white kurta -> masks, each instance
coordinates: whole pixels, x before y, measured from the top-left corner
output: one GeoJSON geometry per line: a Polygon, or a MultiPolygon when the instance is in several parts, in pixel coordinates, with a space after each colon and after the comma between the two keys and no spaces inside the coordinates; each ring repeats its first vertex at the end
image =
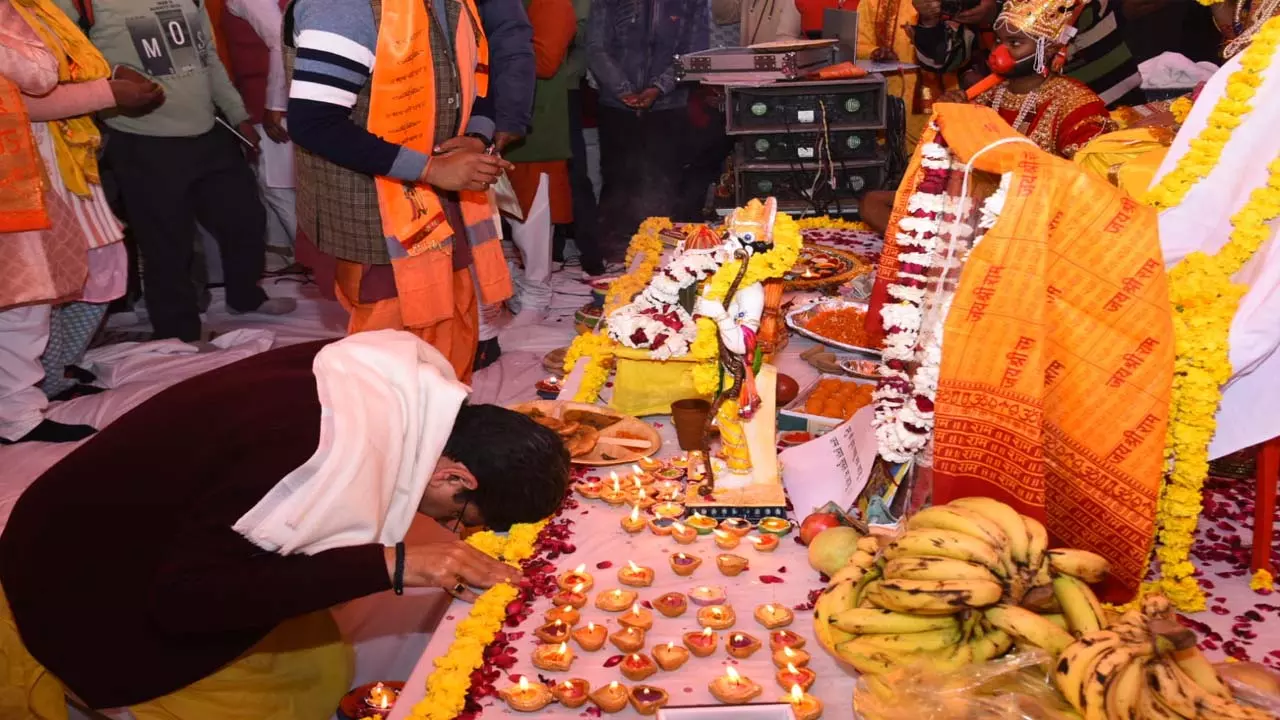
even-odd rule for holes
{"type": "MultiPolygon", "coordinates": [[[[1230,359],[1235,373],[1225,388],[1218,416],[1218,429],[1209,449],[1213,459],[1280,435],[1280,363],[1280,320],[1280,243],[1275,239],[1276,221],[1269,224],[1273,235],[1234,279],[1250,287],[1233,322],[1230,337],[1230,359]]],[[[1266,184],[1269,164],[1280,156],[1280,101],[1280,52],[1276,52],[1253,101],[1253,109],[1233,133],[1217,166],[1189,192],[1181,204],[1160,214],[1159,222],[1160,238],[1166,266],[1171,268],[1192,251],[1216,252],[1225,244],[1232,229],[1231,218],[1247,201],[1251,191],[1266,184]]],[[[1209,80],[1172,146],[1156,178],[1170,172],[1203,128],[1217,100],[1225,94],[1228,77],[1241,66],[1239,54],[1209,80]]]]}

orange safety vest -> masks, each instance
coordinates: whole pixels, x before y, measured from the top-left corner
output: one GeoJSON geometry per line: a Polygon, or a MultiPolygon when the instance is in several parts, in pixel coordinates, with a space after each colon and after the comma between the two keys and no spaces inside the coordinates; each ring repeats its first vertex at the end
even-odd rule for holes
{"type": "MultiPolygon", "coordinates": [[[[368,131],[386,140],[431,155],[434,143],[435,76],[430,41],[430,10],[422,0],[384,0],[372,77],[368,131]]],[[[452,286],[452,229],[434,189],[425,183],[407,183],[393,178],[377,177],[376,185],[384,234],[395,241],[390,248],[404,325],[411,327],[426,326],[453,316],[453,294],[444,290],[452,286]]],[[[459,197],[481,303],[494,304],[512,296],[512,285],[500,244],[495,208],[487,192],[460,191],[459,197]]],[[[453,51],[460,82],[460,133],[466,126],[476,97],[488,94],[488,48],[473,0],[463,0],[464,11],[459,17],[453,51]]]]}

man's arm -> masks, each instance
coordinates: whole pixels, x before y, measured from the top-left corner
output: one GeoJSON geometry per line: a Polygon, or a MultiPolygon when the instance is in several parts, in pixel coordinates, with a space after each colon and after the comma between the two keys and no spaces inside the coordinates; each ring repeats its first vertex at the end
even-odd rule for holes
{"type": "Polygon", "coordinates": [[[532,123],[535,77],[534,30],[521,0],[482,0],[478,8],[490,48],[491,88],[494,128],[488,134],[498,132],[525,135],[532,123]]]}
{"type": "MultiPolygon", "coordinates": [[[[709,5],[706,1],[694,0],[685,4],[685,14],[674,53],[681,55],[706,49],[709,43],[709,5]]],[[[674,90],[677,83],[676,74],[676,65],[673,60],[663,72],[651,81],[650,85],[657,88],[663,96],[674,90]]]]}
{"type": "Polygon", "coordinates": [[[587,46],[588,66],[603,90],[617,98],[633,94],[636,90],[627,79],[610,54],[609,39],[609,31],[612,15],[610,4],[612,0],[592,0],[588,23],[588,39],[587,46]]]}
{"type": "Polygon", "coordinates": [[[247,21],[268,49],[269,60],[265,107],[269,110],[282,111],[287,110],[288,96],[288,85],[285,74],[281,37],[282,14],[277,3],[272,0],[226,0],[224,7],[230,13],[247,21]]]}
{"type": "Polygon", "coordinates": [[[215,104],[230,124],[239,125],[249,119],[249,114],[238,91],[232,82],[216,50],[215,33],[206,7],[201,5],[200,21],[204,26],[208,43],[206,55],[206,66],[210,76],[212,96],[215,104]]]}
{"type": "Polygon", "coordinates": [[[529,18],[533,28],[533,51],[537,76],[544,79],[550,78],[558,72],[573,41],[576,28],[576,17],[570,0],[531,0],[528,10],[529,18]]]}

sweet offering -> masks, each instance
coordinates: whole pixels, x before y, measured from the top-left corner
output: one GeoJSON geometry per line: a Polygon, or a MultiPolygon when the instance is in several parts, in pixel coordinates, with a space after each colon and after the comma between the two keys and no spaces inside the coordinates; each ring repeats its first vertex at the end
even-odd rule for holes
{"type": "Polygon", "coordinates": [[[722,554],[717,556],[716,562],[718,568],[723,575],[730,577],[737,576],[749,568],[749,562],[747,558],[732,554],[722,554]]]}
{"type": "Polygon", "coordinates": [[[517,685],[502,689],[499,694],[509,707],[518,712],[536,712],[541,710],[554,700],[553,694],[544,684],[537,682],[530,683],[526,677],[521,676],[517,685]]]}
{"type": "Polygon", "coordinates": [[[807,691],[813,684],[816,680],[816,673],[812,670],[806,667],[798,667],[793,664],[789,664],[784,668],[779,670],[776,675],[777,682],[784,688],[789,688],[793,686],[798,686],[803,690],[807,691]]]}
{"type": "Polygon", "coordinates": [[[652,716],[668,703],[669,695],[665,690],[653,686],[643,685],[632,689],[630,693],[630,700],[632,705],[641,716],[652,716]]]}
{"type": "Polygon", "coordinates": [[[676,575],[684,577],[690,576],[703,562],[701,557],[694,555],[687,554],[683,552],[679,552],[670,556],[669,561],[672,570],[676,575]]]}
{"type": "Polygon", "coordinates": [[[609,636],[609,639],[612,644],[624,653],[636,653],[644,647],[646,634],[644,630],[634,627],[625,627],[609,636]]]}
{"type": "Polygon", "coordinates": [[[563,642],[558,645],[541,645],[534,649],[531,662],[539,669],[551,672],[564,672],[570,669],[574,658],[574,652],[563,642]]]}
{"type": "Polygon", "coordinates": [[[658,666],[664,671],[670,672],[676,670],[688,661],[691,655],[689,648],[669,642],[665,645],[660,645],[654,648],[651,653],[658,666]]]}
{"type": "Polygon", "coordinates": [[[637,566],[634,562],[628,561],[627,567],[620,569],[618,573],[618,579],[621,584],[633,587],[648,587],[654,582],[655,572],[652,568],[637,566]]]}
{"type": "Polygon", "coordinates": [[[648,520],[641,516],[641,507],[638,505],[633,506],[631,513],[623,517],[620,521],[622,528],[628,533],[633,534],[641,532],[646,527],[648,520]]]}
{"type": "Polygon", "coordinates": [[[599,609],[608,612],[623,612],[638,600],[638,595],[635,591],[618,589],[603,592],[598,595],[595,602],[595,606],[599,609]]]}
{"type": "Polygon", "coordinates": [[[685,645],[695,657],[707,657],[714,653],[718,644],[718,637],[711,628],[706,628],[700,632],[688,632],[684,634],[682,638],[685,645]]]}
{"type": "Polygon", "coordinates": [[[590,622],[585,626],[575,629],[572,633],[572,637],[583,650],[590,652],[598,651],[604,644],[607,639],[608,632],[605,626],[590,622]]]}
{"type": "Polygon", "coordinates": [[[632,627],[647,631],[653,627],[654,621],[654,615],[651,611],[642,607],[638,604],[633,604],[631,610],[619,617],[618,622],[625,627],[632,627]]]}
{"type": "Polygon", "coordinates": [[[808,694],[798,685],[793,685],[789,694],[781,699],[781,701],[791,704],[796,720],[817,720],[821,717],[823,710],[822,702],[817,698],[808,694]]]}
{"type": "Polygon", "coordinates": [[[731,607],[726,605],[715,605],[699,609],[697,619],[701,626],[715,630],[724,630],[733,626],[736,621],[736,615],[731,607]]]}
{"type": "Polygon", "coordinates": [[[735,549],[741,543],[741,538],[739,535],[717,528],[714,532],[716,546],[720,549],[727,550],[735,549]]]}
{"type": "Polygon", "coordinates": [[[672,518],[664,517],[656,517],[648,521],[648,527],[653,534],[659,536],[668,536],[672,534],[674,527],[676,521],[672,518]]]}
{"type": "Polygon", "coordinates": [[[784,668],[788,665],[793,665],[797,667],[805,667],[809,664],[810,656],[806,651],[794,649],[790,647],[785,647],[773,653],[773,661],[776,666],[780,668],[784,668]]]}
{"type": "Polygon", "coordinates": [[[616,713],[626,707],[629,700],[629,693],[626,687],[615,681],[594,691],[589,696],[592,703],[605,713],[616,713]]]}
{"type": "Polygon", "coordinates": [[[762,693],[762,687],[747,678],[739,675],[735,668],[727,666],[725,675],[715,678],[709,685],[709,690],[714,697],[723,704],[734,705],[748,704],[762,693]]]}
{"type": "Polygon", "coordinates": [[[724,588],[719,586],[701,586],[690,591],[689,596],[693,603],[701,607],[723,604],[727,598],[724,588]]]}
{"type": "Polygon", "coordinates": [[[700,535],[704,535],[711,534],[718,524],[716,520],[707,516],[695,512],[691,517],[687,519],[686,524],[694,529],[700,535]]]}
{"type": "Polygon", "coordinates": [[[768,630],[772,630],[788,626],[794,621],[794,613],[784,605],[770,603],[757,607],[754,613],[755,619],[768,630]]]}
{"type": "Polygon", "coordinates": [[[544,643],[551,644],[557,644],[565,642],[569,637],[571,631],[571,627],[562,621],[557,620],[539,627],[534,633],[536,637],[544,643]]]}
{"type": "Polygon", "coordinates": [[[675,539],[677,543],[685,545],[691,544],[695,542],[698,536],[698,532],[693,528],[678,522],[673,525],[671,536],[675,539]]]}
{"type": "Polygon", "coordinates": [[[776,630],[770,634],[770,647],[775,652],[787,647],[797,650],[803,648],[806,642],[804,638],[794,632],[787,630],[776,630]]]}
{"type": "Polygon", "coordinates": [[[581,585],[581,589],[576,592],[584,592],[593,588],[594,580],[591,574],[587,572],[585,564],[582,564],[573,570],[566,572],[559,576],[558,581],[558,586],[561,590],[570,591],[576,590],[576,586],[581,585]]]}
{"type": "Polygon", "coordinates": [[[802,410],[807,414],[838,420],[846,420],[852,417],[858,410],[872,402],[872,394],[876,387],[875,383],[861,383],[825,377],[805,400],[802,410]]]}
{"type": "Polygon", "coordinates": [[[761,648],[762,644],[760,640],[748,634],[747,633],[730,633],[726,646],[726,650],[729,655],[737,659],[747,659],[761,648]]]}
{"type": "Polygon", "coordinates": [[[622,660],[620,667],[622,674],[632,681],[639,681],[648,678],[657,672],[658,668],[654,660],[646,655],[633,653],[622,660]]]}
{"type": "Polygon", "coordinates": [[[557,701],[563,706],[569,709],[575,709],[585,704],[589,698],[590,685],[585,679],[577,678],[571,678],[555,685],[551,691],[557,701]]]}
{"type": "Polygon", "coordinates": [[[677,592],[671,592],[663,595],[652,602],[653,606],[664,616],[670,618],[678,617],[682,615],[687,611],[688,605],[688,601],[685,595],[677,592]]]}
{"type": "Polygon", "coordinates": [[[574,586],[572,590],[566,591],[561,591],[552,597],[552,604],[558,606],[567,606],[576,609],[581,609],[586,603],[587,599],[584,593],[585,588],[585,584],[581,583],[574,586]]]}
{"type": "Polygon", "coordinates": [[[777,535],[764,534],[747,538],[754,546],[757,551],[762,552],[772,552],[777,549],[780,541],[777,535]]]}
{"type": "Polygon", "coordinates": [[[576,625],[580,619],[580,611],[568,605],[563,605],[554,607],[545,613],[545,619],[549,622],[561,621],[570,626],[576,625]]]}

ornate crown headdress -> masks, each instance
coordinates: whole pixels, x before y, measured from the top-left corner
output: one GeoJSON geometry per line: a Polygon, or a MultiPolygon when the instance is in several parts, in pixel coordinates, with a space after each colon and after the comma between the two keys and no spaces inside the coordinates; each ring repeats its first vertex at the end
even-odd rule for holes
{"type": "Polygon", "coordinates": [[[746,206],[735,209],[726,224],[730,236],[744,245],[749,246],[756,252],[767,251],[773,244],[772,231],[777,212],[776,200],[771,197],[762,202],[758,199],[752,199],[746,206]]]}
{"type": "Polygon", "coordinates": [[[1066,44],[1075,34],[1074,22],[1076,17],[1075,11],[1079,0],[1007,0],[996,22],[1002,23],[1010,30],[1021,32],[1039,41],[1050,43],[1066,44]]]}

